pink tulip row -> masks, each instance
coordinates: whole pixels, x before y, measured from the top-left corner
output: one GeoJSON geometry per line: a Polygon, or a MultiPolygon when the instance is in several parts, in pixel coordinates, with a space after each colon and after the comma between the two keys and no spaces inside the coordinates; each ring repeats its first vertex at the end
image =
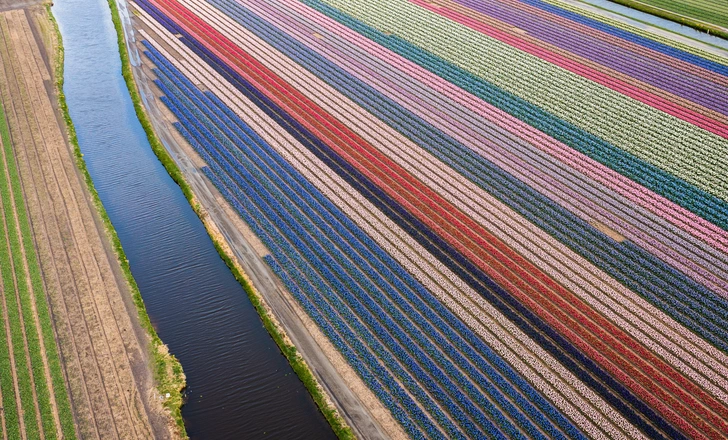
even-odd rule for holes
{"type": "Polygon", "coordinates": [[[728,127],[722,123],[693,110],[679,106],[668,100],[654,94],[638,88],[621,80],[610,77],[595,69],[577,63],[561,55],[548,51],[521,38],[509,35],[481,22],[447,8],[438,7],[421,0],[409,0],[417,5],[437,13],[454,21],[465,25],[486,35],[490,36],[563,68],[621,93],[676,117],[684,120],[724,138],[728,138],[728,127]]]}
{"type": "MultiPolygon", "coordinates": [[[[428,211],[439,212],[441,216],[446,217],[450,216],[437,204],[428,198],[406,198],[407,192],[416,189],[405,181],[398,172],[394,171],[385,174],[386,165],[382,161],[385,156],[365,152],[365,150],[356,147],[348,152],[344,150],[339,151],[351,161],[356,161],[359,156],[364,160],[362,169],[370,178],[381,186],[386,188],[389,184],[401,185],[405,192],[399,191],[390,195],[396,199],[411,212],[423,212],[428,211]]],[[[326,86],[311,76],[302,82],[297,82],[295,78],[287,75],[298,70],[300,75],[306,75],[293,63],[277,65],[286,61],[282,57],[278,57],[267,65],[273,68],[279,67],[278,74],[299,91],[306,93],[308,97],[326,110],[339,115],[339,120],[352,129],[356,129],[355,122],[367,117],[367,114],[341,115],[343,104],[347,101],[332,90],[325,90],[326,86]]],[[[490,253],[482,253],[474,248],[464,247],[461,243],[467,242],[472,239],[481,246],[492,249],[488,252],[494,252],[496,248],[492,248],[477,236],[467,237],[467,233],[463,234],[463,230],[452,225],[448,222],[442,223],[435,221],[429,215],[420,219],[442,236],[448,236],[458,240],[451,243],[474,261],[484,261],[484,268],[504,263],[508,264],[506,260],[497,260],[490,257],[490,253]]],[[[263,48],[264,44],[256,39],[254,35],[248,32],[243,28],[230,23],[230,28],[221,28],[248,53],[252,54],[257,59],[262,60],[276,52],[269,48],[263,48]],[[259,48],[254,47],[254,43],[260,44],[259,48]],[[241,35],[240,39],[235,38],[237,34],[241,35]]],[[[492,272],[491,276],[500,279],[500,285],[510,285],[512,292],[519,293],[521,289],[532,290],[531,285],[525,284],[515,278],[509,277],[510,281],[497,273],[492,272]]],[[[511,266],[511,270],[521,273],[521,277],[531,278],[518,268],[528,264],[525,260],[512,254],[513,261],[517,262],[518,266],[511,266]]],[[[560,327],[561,331],[572,336],[578,344],[582,344],[576,334],[556,321],[547,318],[553,326],[560,327]]],[[[602,359],[606,364],[616,374],[616,365],[609,362],[607,358],[596,352],[591,353],[602,359]]],[[[634,358],[630,361],[652,372],[650,367],[639,358],[634,358]]],[[[672,386],[670,381],[662,381],[662,385],[687,398],[687,395],[682,393],[672,386]]],[[[692,389],[690,385],[678,376],[671,375],[672,379],[681,385],[692,389]]],[[[562,307],[567,306],[559,298],[551,296],[544,289],[542,292],[562,307]]],[[[658,388],[654,388],[652,381],[643,382],[652,392],[662,395],[658,388]]],[[[591,332],[603,333],[599,328],[590,326],[589,321],[581,321],[581,324],[591,328],[591,332]]],[[[530,304],[530,308],[538,310],[539,306],[528,297],[520,296],[530,304]]],[[[598,344],[601,339],[595,339],[587,333],[582,334],[593,344],[598,344]]],[[[698,419],[694,419],[690,412],[680,411],[694,423],[699,423],[698,419]]],[[[582,308],[582,312],[592,316],[592,319],[597,319],[591,310],[582,308]]],[[[435,195],[428,187],[421,187],[425,194],[435,195]]],[[[386,129],[380,121],[369,120],[373,123],[381,124],[377,128],[386,129]]],[[[678,401],[671,400],[673,406],[682,407],[678,401]]],[[[471,227],[476,227],[470,220],[462,218],[471,227]]],[[[632,370],[629,364],[619,363],[624,368],[632,370]]],[[[641,356],[649,357],[648,353],[643,351],[641,356]]],[[[579,327],[579,321],[574,321],[575,328],[579,327]]],[[[612,352],[609,347],[605,346],[605,352],[612,352]]],[[[634,386],[638,389],[642,389],[635,381],[634,386]]],[[[553,313],[559,314],[559,310],[551,309],[553,313]]],[[[693,393],[700,393],[698,389],[693,389],[693,393]]],[[[542,278],[543,282],[550,283],[547,279],[542,278]]],[[[668,399],[669,395],[664,395],[664,399],[668,399]]],[[[531,279],[531,284],[537,280],[531,279]]],[[[612,328],[612,333],[618,330],[612,328]]],[[[357,108],[350,103],[349,106],[357,108]]],[[[557,287],[551,283],[552,288],[557,287]]],[[[629,342],[628,339],[621,342],[629,342]]],[[[620,344],[614,339],[614,343],[620,344]]],[[[544,305],[549,303],[540,303],[544,305]]]]}
{"type": "MultiPolygon", "coordinates": [[[[430,187],[437,190],[470,216],[484,225],[488,225],[488,221],[477,212],[491,212],[493,221],[503,218],[511,218],[508,224],[523,222],[525,227],[510,233],[510,236],[498,235],[515,248],[524,242],[529,244],[543,242],[542,247],[548,248],[557,248],[563,253],[545,257],[541,260],[546,267],[549,261],[579,261],[578,268],[591,266],[562,245],[544,234],[484,192],[450,169],[444,167],[432,158],[422,159],[428,156],[406,139],[399,136],[379,120],[365,113],[347,114],[340,102],[344,102],[345,98],[337,96],[337,92],[323,84],[312,76],[299,77],[294,74],[299,68],[294,63],[278,64],[279,60],[272,60],[270,65],[279,67],[278,72],[302,90],[306,87],[313,88],[310,98],[336,96],[338,101],[328,105],[324,100],[316,101],[325,108],[340,115],[340,119],[353,128],[359,128],[358,134],[378,148],[430,187]],[[457,183],[449,189],[443,188],[439,181],[457,183]],[[495,211],[489,207],[495,204],[499,206],[495,211]],[[541,238],[537,240],[533,234],[538,234],[541,238]],[[478,209],[470,208],[473,203],[478,209]],[[489,200],[483,202],[482,196],[489,200]],[[438,168],[437,172],[430,171],[438,168]],[[467,192],[464,188],[471,188],[467,192]]],[[[648,344],[655,345],[653,339],[664,341],[670,349],[688,357],[690,363],[709,375],[713,372],[680,348],[685,342],[683,338],[672,334],[677,343],[667,342],[659,333],[662,325],[656,325],[650,328],[651,338],[644,337],[639,339],[648,344]]],[[[620,290],[622,295],[626,292],[634,298],[638,297],[601,273],[601,289],[620,290]]],[[[566,272],[583,280],[575,286],[585,285],[590,287],[594,280],[585,276],[586,270],[576,275],[568,268],[566,272]]],[[[275,52],[269,48],[261,47],[256,56],[264,57],[275,52]]],[[[624,314],[626,309],[618,305],[625,301],[617,295],[617,301],[612,303],[624,314]]],[[[687,367],[688,372],[699,381],[703,381],[701,376],[687,367]]],[[[715,354],[715,349],[711,355],[704,354],[703,362],[709,362],[715,354]]],[[[562,277],[561,272],[552,270],[549,275],[562,277]]],[[[245,35],[245,42],[255,41],[252,35],[245,35]]],[[[592,298],[603,297],[603,292],[592,293],[592,298]]],[[[604,314],[609,317],[614,316],[614,312],[610,310],[604,314]]],[[[492,226],[486,226],[492,231],[499,231],[492,226]]],[[[634,315],[629,314],[628,319],[637,319],[634,315]]],[[[530,253],[526,258],[533,259],[530,253]]]]}
{"type": "MultiPolygon", "coordinates": [[[[432,209],[441,214],[438,215],[445,215],[445,213],[439,210],[437,205],[433,205],[428,201],[426,200],[423,202],[416,200],[412,200],[408,203],[410,203],[410,209],[414,210],[423,209],[432,209]]],[[[394,179],[389,179],[385,176],[379,174],[380,177],[372,177],[376,180],[378,179],[392,180],[397,181],[400,179],[392,178],[394,179]]],[[[527,264],[523,260],[515,256],[511,256],[511,258],[515,258],[515,261],[519,261],[517,262],[521,265],[527,264]]],[[[430,222],[432,227],[443,232],[442,227],[430,222]]],[[[450,230],[449,234],[453,234],[456,236],[461,235],[456,231],[449,228],[450,230]]],[[[408,188],[412,189],[411,187],[407,187],[405,182],[401,181],[398,183],[404,185],[408,188]]],[[[589,339],[594,343],[598,343],[598,341],[590,337],[589,339]]],[[[678,381],[681,382],[682,386],[690,387],[682,381],[678,381]]],[[[487,258],[485,255],[481,254],[480,255],[481,258],[487,258]]],[[[595,331],[599,332],[598,329],[592,328],[591,331],[595,331]]],[[[640,363],[639,359],[631,361],[634,362],[640,363]]],[[[557,301],[559,300],[552,297],[552,301],[557,301]]],[[[467,223],[471,223],[467,219],[463,219],[467,223]]],[[[369,172],[376,172],[372,169],[369,169],[369,172]]],[[[374,158],[373,156],[370,156],[369,159],[370,160],[374,158]]],[[[511,279],[519,284],[523,283],[518,283],[515,279],[511,279]]],[[[323,89],[316,92],[316,93],[320,93],[323,89]]],[[[355,154],[361,154],[364,152],[354,153],[355,154]]],[[[522,288],[526,288],[528,286],[522,286],[522,288]]],[[[518,270],[517,268],[513,268],[513,270],[518,270]]],[[[665,386],[669,386],[669,384],[665,384],[665,386]]],[[[336,109],[336,107],[329,107],[332,108],[336,109]]],[[[335,104],[329,104],[333,106],[335,104]]],[[[379,180],[379,181],[383,183],[383,181],[379,180]]],[[[599,336],[605,336],[604,334],[599,336]]],[[[480,244],[485,244],[484,242],[480,244]]],[[[467,249],[462,249],[465,251],[467,249]]],[[[552,286],[552,288],[554,287],[556,286],[552,286]]],[[[643,368],[645,367],[643,364],[643,368]]],[[[668,396],[664,396],[667,398],[668,396]]],[[[374,174],[371,175],[374,176],[374,174]]],[[[563,305],[565,304],[560,304],[563,305]]],[[[606,351],[606,346],[605,349],[606,351]]]]}
{"type": "MultiPolygon", "coordinates": [[[[643,247],[717,292],[728,296],[728,279],[717,276],[722,273],[728,278],[728,262],[719,260],[712,248],[708,248],[707,252],[701,249],[702,242],[685,244],[685,249],[680,243],[691,236],[644,209],[634,213],[634,207],[620,196],[602,187],[606,194],[595,191],[596,195],[583,197],[584,186],[592,181],[582,183],[583,175],[575,175],[577,188],[566,187],[567,195],[560,190],[565,184],[557,184],[558,172],[550,173],[544,172],[538,159],[520,160],[512,156],[514,151],[519,149],[518,138],[505,140],[500,136],[492,140],[487,134],[475,133],[473,126],[482,121],[468,121],[474,124],[464,130],[460,121],[467,118],[467,113],[458,113],[459,107],[434,103],[433,93],[427,94],[427,99],[420,98],[418,91],[409,92],[408,87],[401,82],[394,86],[383,76],[381,68],[373,69],[369,67],[376,59],[368,59],[366,63],[357,63],[343,56],[351,50],[335,52],[327,47],[336,36],[319,39],[304,31],[286,27],[287,31],[314,47],[352,74],[361,78],[401,104],[470,147],[530,185],[579,215],[588,222],[593,214],[602,222],[616,230],[629,232],[628,237],[643,247]],[[673,232],[679,234],[675,242],[669,238],[673,232]],[[633,215],[645,213],[648,218],[641,216],[633,219],[633,215]],[[667,224],[668,230],[663,229],[661,222],[667,224]],[[508,148],[502,146],[504,141],[508,143],[508,148]]],[[[249,3],[245,6],[278,26],[292,26],[290,22],[273,13],[258,2],[249,3]]],[[[559,171],[568,175],[572,170],[562,166],[559,171]]],[[[532,151],[530,144],[526,144],[524,155],[532,151]]]]}
{"type": "MultiPolygon", "coordinates": [[[[641,438],[640,432],[585,386],[559,363],[544,351],[478,295],[466,286],[427,252],[419,247],[419,252],[400,259],[411,270],[419,266],[420,279],[425,282],[435,275],[437,281],[426,282],[459,316],[475,328],[478,333],[525,376],[541,391],[548,396],[583,428],[598,438],[605,437],[596,426],[606,431],[611,439],[622,437],[625,432],[632,438],[641,438]],[[451,289],[438,288],[439,284],[455,287],[451,289]]],[[[224,81],[203,64],[191,62],[184,65],[172,56],[168,58],[178,63],[177,67],[188,72],[190,77],[206,79],[206,83],[215,85],[209,88],[218,94],[224,102],[234,108],[270,143],[313,182],[319,183],[317,176],[330,182],[319,187],[335,200],[336,194],[328,188],[346,185],[325,173],[326,168],[307,152],[256,108],[237,96],[229,85],[220,86],[224,81]]],[[[359,224],[366,227],[367,233],[386,232],[389,238],[381,244],[391,243],[388,250],[403,249],[417,246],[404,231],[389,232],[398,228],[390,223],[384,227],[376,222],[384,220],[362,197],[350,188],[338,200],[348,200],[355,206],[346,212],[353,216],[357,213],[367,212],[366,221],[359,217],[359,224]]],[[[164,29],[157,26],[155,30],[169,44],[182,53],[186,53],[185,60],[193,60],[194,56],[172,36],[166,35],[164,29]]],[[[148,20],[150,27],[154,27],[154,20],[148,20]]],[[[382,235],[372,235],[383,241],[382,235]]]]}
{"type": "MultiPolygon", "coordinates": [[[[665,62],[665,55],[661,53],[632,42],[619,38],[607,33],[559,16],[542,10],[522,2],[515,0],[498,0],[499,2],[548,19],[550,21],[559,25],[564,29],[585,34],[593,35],[608,43],[628,50],[643,57],[662,62],[665,62]]],[[[721,85],[728,86],[728,78],[716,73],[679,59],[674,58],[670,60],[671,65],[693,75],[699,76],[721,85]]]]}
{"type": "Polygon", "coordinates": [[[286,1],[286,6],[320,25],[374,56],[378,57],[401,70],[409,76],[438,91],[473,112],[493,122],[547,152],[572,168],[610,188],[658,216],[662,216],[674,224],[728,254],[728,233],[680,206],[650,191],[584,155],[549,137],[543,133],[444,80],[404,58],[384,48],[298,2],[286,1]]]}

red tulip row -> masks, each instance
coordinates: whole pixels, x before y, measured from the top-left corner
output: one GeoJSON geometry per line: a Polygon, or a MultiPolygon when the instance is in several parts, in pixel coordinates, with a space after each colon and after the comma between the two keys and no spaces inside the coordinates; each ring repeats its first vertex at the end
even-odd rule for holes
{"type": "MultiPolygon", "coordinates": [[[[360,194],[349,187],[334,175],[330,176],[323,164],[314,165],[305,158],[310,152],[297,146],[293,138],[283,142],[279,136],[286,136],[277,125],[263,126],[255,128],[272,145],[277,146],[280,153],[333,201],[339,206],[362,228],[396,258],[442,301],[502,355],[542,392],[553,401],[584,429],[592,435],[597,435],[598,429],[574,408],[574,404],[602,429],[614,436],[619,436],[612,425],[601,415],[600,410],[632,436],[638,435],[634,428],[566,371],[538,346],[521,334],[514,339],[511,334],[495,326],[491,318],[484,315],[480,308],[489,309],[489,314],[511,331],[515,331],[503,316],[494,311],[473,290],[464,295],[455,291],[469,290],[459,279],[423,249],[416,251],[406,251],[411,247],[418,248],[417,244],[402,230],[394,234],[388,231],[398,228],[371,207],[366,208],[367,202],[360,194]],[[467,305],[468,312],[457,304],[463,301],[474,301],[480,305],[467,305]],[[546,369],[551,369],[566,380],[566,385],[546,369]],[[536,374],[518,358],[525,357],[527,363],[536,368],[536,374]],[[440,271],[445,273],[448,281],[439,276],[440,271]],[[595,411],[587,401],[595,405],[600,411],[595,411]],[[475,313],[479,320],[472,319],[471,313],[475,313]],[[458,302],[453,301],[448,295],[454,295],[458,302]],[[524,355],[531,350],[535,356],[524,355]],[[565,394],[566,400],[555,391],[565,394]],[[556,384],[555,390],[547,382],[556,384]],[[419,270],[424,260],[429,261],[419,270]],[[583,400],[579,393],[585,396],[588,401],[583,400]],[[329,183],[319,183],[320,178],[329,183]],[[539,375],[547,377],[545,382],[539,375]],[[484,327],[480,322],[489,323],[484,327]],[[289,148],[296,148],[292,153],[289,148]]],[[[254,106],[245,105],[228,86],[221,84],[213,72],[207,71],[204,64],[198,64],[193,54],[188,52],[190,65],[195,66],[188,73],[193,77],[202,78],[214,85],[210,88],[228,104],[244,114],[247,120],[261,121],[262,116],[254,106]]],[[[168,36],[165,41],[184,53],[185,47],[175,38],[168,36]]],[[[148,21],[149,26],[154,26],[154,21],[148,21]]],[[[164,33],[162,29],[156,28],[157,32],[164,33]]]]}
{"type": "MultiPolygon", "coordinates": [[[[479,265],[490,276],[517,296],[583,349],[589,346],[585,340],[599,345],[601,338],[612,340],[617,348],[613,349],[604,346],[604,352],[614,352],[615,360],[624,369],[647,381],[647,388],[663,397],[692,423],[709,433],[713,432],[710,426],[649,379],[649,375],[654,373],[666,388],[682,397],[689,397],[671,379],[688,388],[694,385],[648,352],[633,340],[592,311],[571,294],[517,255],[464,215],[367,144],[354,133],[309,101],[296,90],[270,73],[254,59],[246,54],[184,9],[170,2],[162,0],[158,4],[165,4],[183,27],[208,44],[210,49],[220,56],[279,105],[287,110],[303,125],[323,140],[404,206],[479,265]],[[580,322],[574,321],[574,328],[581,329],[580,335],[553,319],[560,314],[557,305],[574,313],[560,312],[567,322],[570,316],[580,316],[580,322]],[[652,370],[647,363],[617,342],[611,335],[617,335],[619,340],[640,352],[651,363],[660,367],[660,372],[652,370]],[[649,373],[645,375],[633,367],[633,362],[649,373]],[[627,353],[631,362],[622,359],[618,352],[627,353]],[[579,313],[572,306],[574,302],[582,307],[579,313]],[[535,303],[530,297],[541,298],[542,303],[535,303]],[[605,328],[609,329],[609,336],[603,332],[605,328]],[[499,268],[507,275],[501,276],[499,268]]],[[[591,353],[614,374],[628,379],[624,372],[598,353],[591,353]]],[[[725,408],[709,396],[700,396],[718,413],[724,412],[725,408]]],[[[631,378],[628,383],[646,400],[657,403],[631,378]]],[[[677,423],[678,419],[661,403],[652,406],[661,408],[669,419],[677,423]]],[[[705,417],[718,426],[722,420],[710,411],[705,417]]],[[[685,426],[688,433],[695,430],[685,426]]]]}

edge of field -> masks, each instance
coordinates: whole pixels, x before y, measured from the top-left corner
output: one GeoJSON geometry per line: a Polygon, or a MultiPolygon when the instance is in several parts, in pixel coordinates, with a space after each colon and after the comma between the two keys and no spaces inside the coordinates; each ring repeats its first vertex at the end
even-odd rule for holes
{"type": "Polygon", "coordinates": [[[264,326],[306,388],[339,439],[355,439],[353,432],[335,408],[303,358],[292,343],[281,326],[276,322],[263,298],[253,287],[243,270],[220,241],[213,233],[214,226],[205,215],[190,186],[179,168],[157,137],[141,100],[131,67],[120,17],[115,0],[107,0],[111,9],[113,22],[117,33],[122,65],[122,72],[128,88],[138,117],[146,133],[152,149],[173,180],[178,184],[191,207],[203,224],[220,257],[224,261],[246,293],[257,312],[264,326]]]}
{"type": "Polygon", "coordinates": [[[612,2],[646,13],[683,25],[687,26],[710,35],[718,36],[724,39],[728,39],[728,30],[714,24],[705,22],[691,17],[682,15],[665,9],[660,8],[635,0],[609,0],[612,2]]]}
{"type": "Polygon", "coordinates": [[[170,412],[181,437],[187,438],[184,422],[181,413],[183,402],[182,392],[186,386],[186,380],[180,362],[169,351],[157,334],[152,325],[148,315],[140,292],[131,272],[130,266],[115,229],[103,205],[89,173],[79,145],[75,128],[71,119],[63,91],[64,75],[64,50],[61,33],[51,9],[51,5],[46,3],[45,5],[58,42],[56,49],[55,66],[55,83],[60,109],[66,124],[67,133],[73,148],[77,166],[82,174],[97,211],[102,219],[106,233],[111,240],[114,251],[131,292],[133,300],[136,306],[141,325],[150,337],[151,341],[150,349],[154,362],[153,371],[157,389],[162,396],[169,392],[170,397],[165,400],[163,404],[170,412]]]}

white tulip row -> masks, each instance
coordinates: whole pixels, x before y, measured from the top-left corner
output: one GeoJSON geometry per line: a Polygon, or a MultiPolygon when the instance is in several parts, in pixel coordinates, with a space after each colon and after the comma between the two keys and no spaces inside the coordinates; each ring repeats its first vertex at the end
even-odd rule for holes
{"type": "MultiPolygon", "coordinates": [[[[336,35],[308,20],[298,11],[294,13],[292,5],[277,3],[269,5],[282,14],[288,13],[287,19],[300,21],[306,30],[314,30],[327,38],[316,38],[309,32],[288,27],[286,31],[348,71],[379,90],[401,105],[428,121],[481,155],[587,221],[594,217],[602,223],[627,235],[629,239],[706,286],[717,293],[728,296],[728,256],[716,250],[655,214],[635,205],[619,194],[605,187],[594,180],[559,162],[530,143],[474,114],[464,111],[463,107],[429,89],[406,74],[401,74],[388,64],[345,42],[336,35]],[[583,197],[573,197],[573,191],[588,195],[583,197]],[[413,96],[402,92],[412,90],[413,96]],[[329,49],[336,44],[338,50],[329,49]],[[562,192],[563,187],[570,193],[562,192]],[[396,78],[395,83],[388,78],[396,78]]],[[[285,25],[260,6],[260,2],[243,2],[245,6],[270,22],[285,25]]]]}
{"type": "Polygon", "coordinates": [[[325,2],[379,29],[383,29],[427,50],[472,73],[610,142],[615,145],[684,179],[723,199],[728,201],[728,183],[721,177],[728,174],[728,164],[722,158],[728,157],[728,141],[626,96],[453,22],[403,0],[389,1],[385,9],[378,3],[356,0],[326,0],[325,2]]]}
{"type": "MultiPolygon", "coordinates": [[[[183,63],[176,57],[170,57],[159,44],[154,45],[191,78],[205,78],[206,85],[233,109],[313,183],[351,216],[353,220],[409,270],[462,320],[473,327],[479,336],[503,357],[538,390],[546,396],[581,428],[598,438],[623,438],[627,433],[630,438],[641,438],[640,432],[540,347],[442,265],[400,229],[375,209],[358,193],[339,180],[330,176],[325,166],[281,130],[254,106],[237,95],[232,87],[206,66],[189,60],[196,60],[196,56],[141,11],[138,15],[166,42],[185,55],[183,63]],[[339,190],[335,192],[330,189],[338,186],[339,190]]],[[[145,39],[155,41],[150,35],[144,34],[145,39]]]]}
{"type": "Polygon", "coordinates": [[[378,148],[396,162],[490,231],[523,256],[536,264],[556,281],[569,279],[568,286],[592,307],[666,360],[675,360],[675,367],[718,398],[728,397],[728,362],[720,362],[715,359],[728,360],[726,356],[704,342],[693,345],[685,336],[697,339],[692,333],[675,323],[683,331],[675,333],[661,323],[672,319],[663,315],[664,321],[657,318],[661,312],[533,225],[475,185],[419,148],[409,140],[343,96],[336,90],[282,55],[251,32],[211,6],[195,0],[182,0],[188,5],[242,48],[312,100],[343,122],[365,140],[378,148]],[[709,350],[700,350],[700,344],[709,350]]]}

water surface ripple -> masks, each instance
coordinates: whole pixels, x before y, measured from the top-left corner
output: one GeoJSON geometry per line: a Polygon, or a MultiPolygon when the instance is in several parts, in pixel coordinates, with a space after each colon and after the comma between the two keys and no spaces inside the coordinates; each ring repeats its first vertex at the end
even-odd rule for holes
{"type": "Polygon", "coordinates": [[[244,292],[217,254],[206,232],[179,189],[153,154],[135,114],[128,92],[121,76],[117,42],[107,2],[103,0],[62,0],[55,3],[53,12],[59,23],[65,47],[65,93],[82,151],[98,192],[118,233],[152,320],[161,338],[181,361],[188,379],[189,400],[183,411],[190,437],[204,439],[294,438],[318,439],[334,437],[332,431],[264,328],[244,292]]]}

